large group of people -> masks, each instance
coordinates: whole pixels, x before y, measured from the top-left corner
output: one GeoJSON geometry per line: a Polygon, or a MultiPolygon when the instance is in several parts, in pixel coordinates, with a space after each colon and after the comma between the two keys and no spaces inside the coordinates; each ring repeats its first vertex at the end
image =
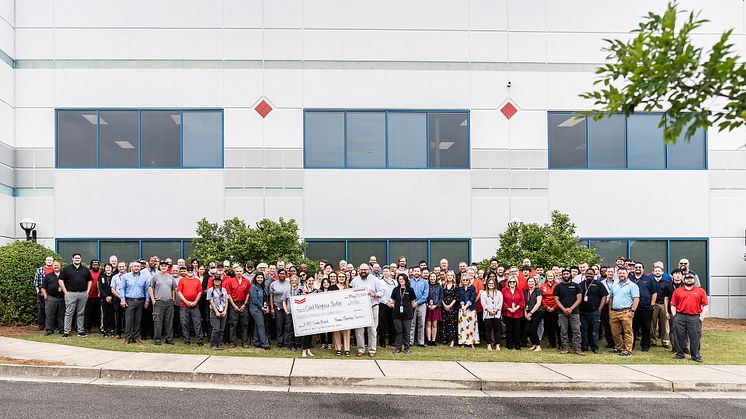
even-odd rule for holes
{"type": "Polygon", "coordinates": [[[307,358],[317,344],[341,357],[354,355],[375,357],[379,348],[392,347],[395,353],[410,353],[413,347],[444,345],[475,349],[485,342],[487,351],[556,348],[562,354],[600,353],[599,340],[604,339],[607,348],[623,357],[630,356],[637,342],[643,353],[658,345],[671,350],[679,360],[689,354],[694,361],[701,362],[700,345],[702,322],[709,302],[686,258],[679,261],[679,267],[667,274],[659,260],[647,274],[643,263],[618,256],[614,266],[590,266],[585,261],[571,267],[538,267],[525,258],[521,266],[504,266],[493,258],[485,269],[461,261],[453,270],[446,258],[431,268],[425,260],[413,265],[404,257],[389,265],[379,264],[375,256],[357,267],[341,259],[337,265],[322,259],[315,274],[305,264],[296,266],[284,261],[257,264],[191,260],[152,257],[127,263],[112,255],[104,266],[96,259],[85,267],[78,252],[64,268],[50,256],[37,271],[33,282],[38,296],[38,327],[49,335],[57,331],[67,339],[74,326],[78,336],[85,337],[93,329],[131,345],[152,337],[154,345],[173,344],[180,335],[185,345],[209,343],[216,351],[225,345],[271,349],[270,340],[307,358]],[[292,297],[347,289],[367,289],[374,323],[369,327],[296,337],[293,328],[292,297]]]}

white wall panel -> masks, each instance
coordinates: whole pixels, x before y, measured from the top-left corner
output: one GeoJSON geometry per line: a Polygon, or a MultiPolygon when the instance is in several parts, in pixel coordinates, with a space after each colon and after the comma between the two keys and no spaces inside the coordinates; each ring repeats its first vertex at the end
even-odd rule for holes
{"type": "Polygon", "coordinates": [[[511,118],[509,123],[510,141],[510,148],[515,149],[547,149],[548,144],[547,139],[547,113],[544,111],[529,111],[519,110],[519,112],[511,118]]]}
{"type": "MultiPolygon", "coordinates": [[[[376,61],[381,60],[404,61],[469,61],[469,32],[411,31],[376,31],[362,30],[358,31],[314,30],[306,30],[303,34],[303,58],[309,60],[351,60],[376,61]]],[[[275,31],[267,31],[268,35],[275,31]]],[[[267,55],[272,51],[267,50],[267,55]]]]}
{"type": "Polygon", "coordinates": [[[494,256],[499,245],[499,241],[497,238],[491,239],[483,239],[473,238],[471,244],[471,251],[472,261],[480,261],[484,259],[490,258],[494,256]]]}
{"type": "Polygon", "coordinates": [[[261,28],[263,19],[263,0],[224,0],[224,24],[226,28],[261,28]]]}
{"type": "Polygon", "coordinates": [[[6,21],[11,25],[15,25],[15,0],[0,0],[0,17],[6,21]]]}
{"type": "Polygon", "coordinates": [[[276,30],[264,30],[263,47],[264,59],[269,60],[303,60],[304,39],[302,31],[297,29],[287,30],[276,29],[276,30]]]}
{"type": "Polygon", "coordinates": [[[266,70],[264,73],[264,96],[266,96],[274,107],[299,108],[303,108],[303,72],[299,70],[266,70]]]}
{"type": "Polygon", "coordinates": [[[15,146],[15,120],[14,109],[4,103],[0,102],[0,141],[11,146],[15,146]]]}
{"type": "Polygon", "coordinates": [[[510,59],[511,62],[521,62],[544,63],[547,59],[547,37],[545,33],[521,32],[511,32],[508,36],[509,43],[510,59]]]}
{"type": "Polygon", "coordinates": [[[15,212],[15,204],[14,197],[4,194],[0,194],[0,214],[4,214],[0,219],[0,237],[15,237],[15,224],[21,220],[16,221],[15,212]]]}
{"type": "Polygon", "coordinates": [[[55,75],[55,91],[56,107],[195,107],[199,108],[214,107],[222,107],[223,102],[222,97],[223,85],[222,70],[121,70],[56,70],[55,75]]]}
{"type": "Polygon", "coordinates": [[[724,318],[729,317],[729,308],[730,302],[728,297],[724,297],[710,297],[708,300],[709,303],[708,314],[709,317],[719,317],[724,318]]]}
{"type": "Polygon", "coordinates": [[[547,27],[548,31],[573,32],[626,32],[637,27],[640,17],[645,15],[650,11],[662,12],[666,6],[666,2],[661,0],[652,1],[648,0],[630,0],[622,2],[616,2],[585,0],[572,0],[556,1],[546,0],[547,14],[547,27]]]}
{"type": "Polygon", "coordinates": [[[468,109],[468,77],[464,72],[435,71],[431,72],[411,71],[304,71],[304,107],[309,108],[337,108],[341,106],[348,108],[389,108],[440,109],[468,109]]]}
{"type": "Polygon", "coordinates": [[[471,218],[472,226],[471,237],[489,237],[491,238],[498,237],[501,232],[505,230],[507,224],[510,220],[510,198],[504,197],[472,197],[472,207],[471,218]]]}
{"type": "Polygon", "coordinates": [[[224,42],[223,51],[223,57],[227,60],[253,60],[262,59],[263,53],[263,35],[261,29],[227,29],[223,31],[224,42]]]}
{"type": "Polygon", "coordinates": [[[709,208],[708,203],[709,189],[706,171],[604,170],[555,170],[549,172],[549,207],[567,213],[578,227],[578,234],[583,237],[709,237],[709,208]],[[609,204],[601,208],[597,205],[586,205],[589,194],[609,197],[609,204]],[[632,187],[641,204],[632,206],[627,197],[616,197],[617,193],[632,187]],[[684,196],[690,204],[680,210],[672,210],[671,203],[680,201],[684,196]]]}
{"type": "Polygon", "coordinates": [[[55,58],[60,59],[222,59],[223,32],[218,29],[56,29],[54,35],[55,58]]]}
{"type": "Polygon", "coordinates": [[[54,0],[26,0],[20,1],[8,0],[4,0],[12,3],[16,2],[16,11],[15,9],[16,20],[15,24],[16,28],[27,27],[53,27],[54,0]]]}
{"type": "Polygon", "coordinates": [[[0,18],[0,49],[8,55],[13,58],[15,58],[15,51],[14,28],[5,20],[0,18]]]}
{"type": "Polygon", "coordinates": [[[508,16],[506,12],[508,0],[471,0],[469,4],[470,14],[470,26],[472,30],[506,30],[508,23],[508,16]]]}
{"type": "Polygon", "coordinates": [[[469,237],[471,230],[471,200],[469,172],[465,170],[435,171],[425,170],[306,170],[304,191],[305,201],[305,236],[310,237],[390,237],[394,238],[421,237],[432,237],[436,230],[438,237],[469,237]],[[366,195],[369,190],[384,191],[400,191],[405,196],[399,205],[381,205],[368,199],[356,199],[366,195]],[[329,192],[348,192],[350,204],[339,210],[329,211],[329,192]],[[421,206],[419,210],[405,209],[413,202],[430,202],[434,196],[440,196],[447,190],[449,199],[439,201],[438,209],[421,206]]]}
{"type": "Polygon", "coordinates": [[[263,91],[263,76],[261,70],[238,69],[227,69],[223,71],[224,83],[222,87],[223,95],[224,99],[223,106],[228,107],[250,107],[259,101],[263,91]]]}
{"type": "Polygon", "coordinates": [[[546,15],[547,11],[546,3],[552,0],[507,0],[507,7],[508,19],[507,24],[510,31],[538,31],[543,32],[546,28],[546,15]]]}
{"type": "Polygon", "coordinates": [[[470,144],[472,151],[476,148],[507,148],[508,144],[508,121],[498,110],[470,110],[470,144]]]}
{"type": "Polygon", "coordinates": [[[720,132],[715,128],[710,128],[707,133],[708,145],[708,149],[713,150],[743,150],[743,146],[746,145],[746,126],[743,126],[732,131],[726,131],[720,132]]]}
{"type": "Polygon", "coordinates": [[[746,263],[743,259],[744,237],[736,237],[734,238],[712,238],[709,240],[710,252],[710,276],[746,276],[746,263]]]}
{"type": "Polygon", "coordinates": [[[470,40],[471,44],[469,48],[471,61],[476,62],[503,62],[507,60],[507,41],[508,37],[505,32],[484,32],[472,31],[470,34],[470,40]]]}
{"type": "Polygon", "coordinates": [[[68,0],[61,4],[55,2],[54,12],[55,24],[59,27],[157,27],[180,28],[221,28],[223,20],[223,2],[208,0],[161,0],[157,1],[147,0],[130,0],[122,2],[114,1],[84,0],[68,0]]]}
{"type": "Polygon", "coordinates": [[[264,28],[301,28],[303,24],[303,14],[304,7],[303,0],[294,0],[270,1],[264,0],[263,11],[264,28]]]}
{"type": "Polygon", "coordinates": [[[143,170],[100,170],[57,170],[55,192],[57,236],[69,238],[80,237],[100,237],[104,235],[111,237],[191,237],[194,233],[197,221],[204,217],[211,221],[223,221],[224,188],[218,186],[223,184],[222,170],[143,170]],[[122,191],[125,204],[108,206],[104,212],[100,205],[80,205],[79,200],[68,199],[83,193],[106,190],[122,191]],[[187,205],[178,206],[178,210],[172,205],[163,205],[163,190],[181,190],[186,187],[200,192],[200,199],[187,205]]]}
{"type": "Polygon", "coordinates": [[[509,75],[507,72],[470,71],[467,75],[469,82],[470,105],[472,109],[477,108],[497,109],[509,96],[512,91],[507,86],[509,75]]]}
{"type": "Polygon", "coordinates": [[[510,216],[509,220],[518,217],[523,223],[545,223],[549,221],[549,212],[550,208],[548,199],[545,197],[523,197],[513,196],[510,200],[510,216]]]}
{"type": "Polygon", "coordinates": [[[54,137],[54,109],[50,108],[15,108],[15,147],[53,147],[55,142],[54,137]]]}
{"type": "Polygon", "coordinates": [[[15,32],[16,52],[15,59],[50,59],[54,57],[54,35],[52,29],[42,28],[16,28],[15,32]]]}
{"type": "Polygon", "coordinates": [[[264,120],[264,147],[292,147],[301,148],[303,145],[303,111],[300,109],[274,109],[264,120]]]}
{"type": "Polygon", "coordinates": [[[549,87],[547,83],[547,77],[546,73],[536,72],[525,72],[513,71],[508,75],[508,80],[512,83],[508,91],[510,97],[519,108],[527,110],[545,110],[546,108],[549,87]]]}
{"type": "Polygon", "coordinates": [[[263,133],[264,129],[262,120],[256,112],[252,109],[234,109],[228,108],[224,110],[224,119],[225,147],[263,147],[263,133]]]}
{"type": "MultiPolygon", "coordinates": [[[[304,230],[304,216],[303,197],[285,197],[265,196],[265,217],[276,221],[281,217],[286,220],[295,219],[298,224],[300,234],[303,234],[304,230]]],[[[305,234],[303,235],[307,237],[312,237],[305,234]]]]}
{"type": "MultiPolygon", "coordinates": [[[[545,36],[547,44],[546,48],[547,52],[547,61],[554,63],[604,63],[607,53],[601,50],[609,44],[602,40],[610,35],[602,34],[579,34],[557,33],[545,36]]],[[[625,39],[630,37],[623,35],[614,35],[612,39],[625,39]]]]}
{"type": "Polygon", "coordinates": [[[15,100],[14,95],[15,90],[14,79],[14,70],[3,62],[0,62],[0,100],[14,107],[15,100]]]}
{"type": "MultiPolygon", "coordinates": [[[[335,27],[361,29],[377,28],[386,29],[467,29],[469,24],[469,2],[444,0],[410,0],[406,1],[392,0],[369,1],[363,0],[305,0],[302,8],[304,15],[303,24],[308,28],[324,28],[335,27]]],[[[285,11],[290,14],[286,21],[292,21],[295,17],[295,12],[285,11]]],[[[290,7],[295,2],[286,1],[290,7]]]]}
{"type": "Polygon", "coordinates": [[[593,101],[580,98],[579,94],[588,91],[596,90],[592,83],[597,79],[592,73],[548,72],[543,74],[545,74],[547,82],[547,109],[556,110],[566,110],[591,109],[593,105],[593,101]]]}
{"type": "MultiPolygon", "coordinates": [[[[32,197],[15,197],[15,215],[18,220],[14,224],[16,237],[25,237],[25,233],[17,222],[24,218],[32,218],[36,223],[37,236],[42,237],[56,237],[57,232],[55,228],[57,218],[56,207],[58,202],[51,196],[36,196],[32,197]]],[[[85,222],[83,218],[76,222],[80,224],[85,222]]]]}
{"type": "Polygon", "coordinates": [[[234,217],[238,217],[243,220],[248,224],[253,226],[255,222],[264,217],[264,197],[237,197],[225,196],[225,210],[224,219],[229,219],[234,217]]]}
{"type": "Polygon", "coordinates": [[[54,70],[48,69],[15,69],[16,102],[15,107],[54,107],[54,90],[53,86],[54,80],[54,70]]]}

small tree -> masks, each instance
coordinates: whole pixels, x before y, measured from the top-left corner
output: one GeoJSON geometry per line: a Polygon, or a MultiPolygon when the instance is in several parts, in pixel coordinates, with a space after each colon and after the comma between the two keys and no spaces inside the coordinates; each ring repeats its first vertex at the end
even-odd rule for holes
{"type": "Polygon", "coordinates": [[[34,276],[37,268],[43,265],[46,257],[50,255],[62,263],[62,258],[52,250],[34,242],[26,241],[17,241],[0,247],[0,324],[26,324],[35,321],[37,313],[36,304],[36,295],[33,283],[34,276]]]}
{"type": "Polygon", "coordinates": [[[520,266],[524,258],[529,258],[534,266],[550,267],[555,265],[563,267],[575,265],[584,260],[590,264],[598,262],[599,258],[595,251],[580,244],[579,239],[575,234],[576,225],[570,221],[569,216],[554,209],[551,214],[551,223],[542,225],[534,223],[510,223],[505,231],[499,235],[500,245],[494,257],[501,263],[507,266],[520,266]]]}
{"type": "Polygon", "coordinates": [[[725,31],[707,54],[692,43],[691,33],[706,22],[693,12],[679,11],[673,1],[661,15],[650,12],[633,32],[634,36],[630,41],[606,40],[607,63],[595,71],[601,78],[594,83],[601,87],[597,90],[581,94],[581,97],[594,100],[597,110],[591,112],[596,120],[617,113],[629,115],[636,110],[649,111],[664,111],[659,126],[664,128],[664,140],[674,144],[683,131],[687,141],[699,130],[715,126],[721,131],[734,129],[744,125],[746,117],[746,65],[736,52],[730,38],[733,29],[725,31]],[[680,15],[684,15],[683,23],[678,19],[680,15]]]}
{"type": "Polygon", "coordinates": [[[298,226],[295,220],[291,219],[287,221],[281,218],[276,222],[265,218],[258,221],[253,228],[240,219],[235,217],[224,221],[222,225],[211,223],[205,219],[200,220],[197,225],[197,236],[193,241],[194,249],[193,256],[206,261],[217,261],[228,260],[243,263],[247,261],[252,261],[256,263],[262,261],[270,263],[279,260],[289,261],[297,265],[304,261],[304,254],[306,245],[300,238],[298,232],[298,226]]]}

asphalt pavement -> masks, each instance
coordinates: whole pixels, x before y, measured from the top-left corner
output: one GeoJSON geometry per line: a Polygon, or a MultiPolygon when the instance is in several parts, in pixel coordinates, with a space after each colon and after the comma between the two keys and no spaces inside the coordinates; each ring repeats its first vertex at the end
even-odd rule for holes
{"type": "Polygon", "coordinates": [[[311,418],[338,418],[371,417],[431,418],[560,417],[664,418],[743,417],[746,413],[746,399],[628,398],[552,397],[549,392],[536,392],[536,397],[475,397],[429,396],[424,392],[419,396],[393,395],[339,394],[332,389],[329,394],[265,392],[226,390],[117,386],[28,382],[0,382],[0,418],[90,418],[113,417],[141,418],[192,417],[213,418],[232,417],[311,418]]]}

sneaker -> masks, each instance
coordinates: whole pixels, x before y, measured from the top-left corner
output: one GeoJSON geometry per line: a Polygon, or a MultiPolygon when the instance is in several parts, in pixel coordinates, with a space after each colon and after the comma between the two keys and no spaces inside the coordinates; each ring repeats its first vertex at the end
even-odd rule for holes
{"type": "Polygon", "coordinates": [[[703,361],[702,357],[698,357],[696,358],[692,358],[692,361],[699,363],[702,363],[703,361]]]}
{"type": "Polygon", "coordinates": [[[373,351],[369,352],[369,357],[371,358],[375,358],[376,356],[376,352],[371,352],[373,351]]]}
{"type": "Polygon", "coordinates": [[[619,351],[619,356],[623,357],[627,357],[631,356],[631,353],[626,351],[621,351],[620,353],[619,351]]]}
{"type": "Polygon", "coordinates": [[[404,350],[404,353],[408,355],[409,354],[411,354],[411,350],[408,348],[404,350]]]}
{"type": "Polygon", "coordinates": [[[619,349],[614,348],[608,351],[611,353],[619,353],[622,351],[617,350],[619,349]]]}
{"type": "Polygon", "coordinates": [[[48,336],[53,334],[54,332],[50,330],[48,330],[47,332],[46,330],[45,336],[48,336]]]}
{"type": "Polygon", "coordinates": [[[67,333],[63,333],[63,336],[62,337],[66,339],[69,338],[69,334],[67,333]]]}
{"type": "Polygon", "coordinates": [[[356,352],[356,355],[357,357],[361,357],[365,354],[362,352],[358,352],[360,351],[356,352]]]}
{"type": "Polygon", "coordinates": [[[677,355],[679,354],[675,355],[675,359],[680,360],[684,360],[685,358],[685,356],[681,355],[677,355]]]}
{"type": "Polygon", "coordinates": [[[85,332],[82,332],[77,334],[79,337],[86,337],[89,335],[85,332]]]}
{"type": "Polygon", "coordinates": [[[161,345],[161,341],[156,340],[155,342],[154,340],[154,345],[160,346],[161,345]]]}
{"type": "Polygon", "coordinates": [[[563,349],[558,353],[563,354],[568,354],[569,352],[569,350],[565,349],[563,349]]]}
{"type": "Polygon", "coordinates": [[[670,348],[670,345],[666,343],[665,342],[662,346],[663,348],[668,349],[670,348]]]}
{"type": "Polygon", "coordinates": [[[581,356],[585,356],[586,354],[585,352],[581,351],[575,351],[575,354],[581,356]]]}
{"type": "Polygon", "coordinates": [[[393,351],[394,354],[398,354],[402,352],[400,348],[395,348],[393,351]]]}

